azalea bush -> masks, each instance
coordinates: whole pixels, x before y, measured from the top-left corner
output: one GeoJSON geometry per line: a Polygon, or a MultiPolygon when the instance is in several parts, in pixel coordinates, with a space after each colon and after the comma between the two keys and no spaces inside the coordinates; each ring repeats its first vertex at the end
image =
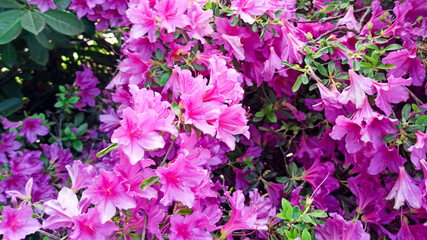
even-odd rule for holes
{"type": "Polygon", "coordinates": [[[0,174],[0,240],[31,239],[89,239],[216,239],[320,239],[390,239],[394,240],[425,239],[427,212],[427,133],[426,101],[427,2],[423,0],[398,1],[340,0],[303,1],[289,0],[260,1],[250,0],[215,1],[211,0],[26,0],[5,0],[0,3],[0,109],[1,115],[0,174]]]}

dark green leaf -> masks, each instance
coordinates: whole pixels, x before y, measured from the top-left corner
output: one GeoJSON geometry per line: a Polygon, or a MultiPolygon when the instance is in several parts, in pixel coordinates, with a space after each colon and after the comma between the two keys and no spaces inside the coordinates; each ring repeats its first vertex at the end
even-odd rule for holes
{"type": "Polygon", "coordinates": [[[353,70],[355,71],[359,71],[360,69],[360,63],[355,59],[354,58],[353,65],[353,70]]]}
{"type": "Polygon", "coordinates": [[[370,63],[364,62],[360,62],[360,66],[364,68],[372,68],[373,67],[370,63]]]}
{"type": "Polygon", "coordinates": [[[328,217],[327,213],[321,210],[315,210],[307,214],[315,218],[324,218],[328,217]]]}
{"type": "Polygon", "coordinates": [[[82,33],[85,29],[84,24],[73,14],[67,12],[55,10],[50,10],[43,14],[43,15],[47,24],[54,29],[60,33],[71,36],[76,35],[82,33]]]}
{"type": "Polygon", "coordinates": [[[0,8],[18,8],[19,5],[17,4],[15,0],[1,0],[0,3],[0,8]]]}
{"type": "Polygon", "coordinates": [[[20,110],[23,105],[22,100],[19,98],[9,98],[0,102],[0,115],[5,117],[19,110],[20,110]]]}
{"type": "Polygon", "coordinates": [[[258,28],[256,23],[255,22],[252,26],[252,30],[255,34],[258,30],[258,28]]]}
{"type": "Polygon", "coordinates": [[[314,63],[317,69],[320,73],[322,75],[326,77],[328,77],[328,73],[325,67],[321,64],[317,62],[314,63]]]}
{"type": "Polygon", "coordinates": [[[35,35],[29,34],[27,34],[26,39],[27,39],[27,43],[29,50],[31,56],[34,62],[41,65],[46,65],[48,61],[49,57],[49,54],[47,49],[45,48],[36,40],[35,35]]]}
{"type": "Polygon", "coordinates": [[[56,6],[56,10],[66,10],[70,4],[71,2],[71,0],[54,0],[54,2],[56,6]]]}
{"type": "Polygon", "coordinates": [[[21,26],[26,30],[30,32],[35,35],[38,35],[44,28],[46,23],[42,15],[36,12],[28,11],[22,16],[21,21],[21,26]]]}
{"type": "Polygon", "coordinates": [[[276,113],[271,112],[267,114],[267,118],[270,122],[275,123],[277,122],[277,118],[275,114],[276,113]]]}
{"type": "Polygon", "coordinates": [[[36,40],[45,48],[50,50],[54,48],[55,45],[52,40],[48,39],[47,35],[46,35],[45,31],[41,31],[36,37],[36,40]]]}
{"type": "Polygon", "coordinates": [[[293,93],[294,92],[297,92],[299,89],[302,83],[302,78],[301,76],[305,74],[301,74],[297,79],[295,83],[292,88],[293,93]]]}
{"type": "Polygon", "coordinates": [[[406,104],[403,108],[401,114],[403,119],[407,120],[411,111],[411,106],[410,104],[406,104]]]}
{"type": "Polygon", "coordinates": [[[160,60],[163,59],[163,54],[160,48],[157,48],[155,53],[155,57],[160,60]]]}
{"type": "Polygon", "coordinates": [[[256,113],[255,116],[256,117],[264,117],[265,113],[266,112],[260,111],[256,113]]]}
{"type": "Polygon", "coordinates": [[[2,47],[1,56],[3,61],[8,67],[12,67],[15,63],[17,59],[17,54],[14,46],[12,43],[8,43],[2,47]]]}
{"type": "Polygon", "coordinates": [[[86,133],[87,127],[88,129],[88,125],[89,124],[85,123],[81,125],[80,125],[77,130],[76,134],[77,136],[81,136],[86,133]]]}
{"type": "Polygon", "coordinates": [[[81,141],[80,140],[76,140],[74,141],[73,142],[73,148],[79,152],[82,152],[83,150],[83,145],[81,141]]]}
{"type": "Polygon", "coordinates": [[[348,73],[342,72],[341,73],[337,73],[335,76],[335,78],[340,80],[343,79],[349,79],[349,77],[348,73]]]}
{"type": "Polygon", "coordinates": [[[140,186],[140,188],[143,192],[145,190],[152,185],[158,182],[159,181],[159,177],[157,176],[153,176],[149,178],[143,180],[140,186]]]}
{"type": "Polygon", "coordinates": [[[193,66],[196,70],[201,71],[205,71],[206,69],[207,68],[203,66],[198,64],[194,64],[193,66]]]}
{"type": "Polygon", "coordinates": [[[24,11],[18,10],[9,10],[0,13],[0,45],[3,44],[7,43],[18,37],[22,30],[21,23],[20,25],[21,18],[24,13],[24,11]]]}

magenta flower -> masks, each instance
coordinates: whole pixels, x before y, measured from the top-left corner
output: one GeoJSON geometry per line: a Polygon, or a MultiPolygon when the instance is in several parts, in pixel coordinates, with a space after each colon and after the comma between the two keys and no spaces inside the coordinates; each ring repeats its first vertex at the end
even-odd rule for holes
{"type": "Polygon", "coordinates": [[[55,9],[56,7],[55,2],[54,4],[53,0],[27,0],[29,4],[37,5],[37,6],[42,14],[50,9],[55,9]]]}
{"type": "Polygon", "coordinates": [[[6,153],[11,154],[23,146],[19,142],[15,140],[16,136],[16,134],[15,132],[11,132],[9,133],[3,133],[1,134],[0,151],[0,163],[7,163],[8,161],[7,156],[6,158],[6,153]]]}
{"type": "Polygon", "coordinates": [[[381,61],[385,64],[392,64],[397,67],[393,69],[390,69],[387,76],[389,77],[392,76],[397,77],[395,78],[404,77],[409,71],[409,75],[412,79],[412,84],[415,86],[421,86],[423,83],[426,75],[426,71],[425,66],[421,63],[421,59],[417,58],[416,52],[418,48],[414,47],[409,50],[405,49],[391,52],[381,61]]]}
{"type": "Polygon", "coordinates": [[[333,239],[346,240],[370,240],[370,235],[364,231],[362,224],[358,219],[355,223],[349,221],[345,221],[342,216],[341,216],[336,213],[331,213],[332,219],[327,219],[324,226],[321,224],[316,226],[315,238],[318,240],[329,240],[333,239]]]}
{"type": "Polygon", "coordinates": [[[137,39],[142,37],[146,34],[148,34],[148,38],[150,42],[155,42],[155,35],[156,29],[158,25],[158,20],[155,14],[149,6],[147,1],[139,1],[139,5],[135,8],[130,8],[126,11],[126,15],[133,24],[130,33],[131,38],[137,39]]]}
{"type": "Polygon", "coordinates": [[[154,7],[157,11],[160,19],[160,25],[168,31],[168,33],[173,33],[176,28],[182,28],[189,24],[189,17],[185,14],[188,0],[179,0],[181,1],[173,0],[163,0],[161,1],[157,0],[154,7]]]}
{"type": "Polygon", "coordinates": [[[196,226],[201,216],[204,220],[207,216],[195,213],[194,213],[185,217],[178,214],[174,214],[170,219],[171,225],[170,229],[171,233],[169,236],[170,239],[178,240],[197,239],[211,239],[212,235],[209,232],[205,231],[205,226],[196,226]],[[196,215],[201,215],[200,217],[196,215]]]}
{"type": "Polygon", "coordinates": [[[46,202],[43,206],[45,213],[50,216],[44,220],[43,224],[43,228],[52,230],[57,229],[63,227],[71,227],[74,223],[72,218],[76,216],[80,215],[84,207],[80,204],[74,191],[68,188],[64,187],[59,191],[58,195],[57,200],[50,200],[46,202]]]}
{"type": "Polygon", "coordinates": [[[41,228],[41,225],[36,219],[32,218],[33,212],[32,207],[24,203],[17,209],[13,209],[8,206],[4,206],[2,213],[3,218],[0,223],[0,235],[3,235],[3,240],[17,240],[24,239],[28,235],[34,233],[41,228]]]}
{"type": "Polygon", "coordinates": [[[75,225],[72,232],[69,236],[69,239],[72,240],[89,239],[94,240],[107,239],[112,233],[118,229],[114,223],[110,222],[103,223],[99,221],[99,216],[102,215],[102,212],[99,212],[97,208],[90,208],[86,214],[80,215],[73,217],[73,221],[75,225]]]}
{"type": "Polygon", "coordinates": [[[227,145],[231,150],[235,150],[235,139],[233,135],[237,135],[242,134],[249,139],[250,134],[248,130],[247,122],[246,113],[240,104],[238,104],[230,107],[226,106],[222,106],[220,114],[218,118],[217,125],[217,133],[216,137],[221,141],[227,144],[227,145]]]}
{"type": "Polygon", "coordinates": [[[72,166],[68,165],[64,166],[67,170],[71,180],[71,189],[75,191],[77,191],[83,188],[85,188],[91,185],[93,181],[97,174],[97,170],[91,165],[87,163],[83,164],[80,160],[73,162],[72,166]]]}
{"type": "Polygon", "coordinates": [[[357,109],[361,107],[366,97],[366,94],[373,95],[373,81],[371,78],[365,77],[361,75],[356,74],[351,68],[349,71],[350,85],[341,93],[339,101],[343,104],[347,104],[350,101],[355,104],[357,109]]]}
{"type": "Polygon", "coordinates": [[[195,198],[195,193],[190,189],[198,187],[208,173],[206,170],[195,168],[189,164],[189,161],[181,154],[179,154],[178,157],[169,164],[168,167],[161,167],[157,168],[156,173],[160,178],[159,182],[162,185],[160,190],[164,193],[164,195],[160,202],[164,205],[168,205],[174,201],[180,201],[185,205],[191,208],[193,205],[195,198]]]}
{"type": "Polygon", "coordinates": [[[379,108],[384,112],[387,117],[392,113],[391,103],[397,104],[397,103],[405,101],[410,97],[407,91],[403,86],[410,86],[412,82],[412,79],[396,78],[393,75],[388,78],[388,83],[382,83],[374,82],[374,86],[378,94],[375,100],[375,105],[379,108]]]}
{"type": "Polygon", "coordinates": [[[252,230],[258,228],[257,221],[257,213],[256,209],[244,205],[245,197],[241,190],[237,190],[231,195],[227,190],[225,193],[231,205],[232,209],[230,218],[228,222],[223,226],[221,231],[227,236],[235,231],[242,230],[252,230]]]}
{"type": "Polygon", "coordinates": [[[332,139],[337,140],[341,140],[345,135],[345,147],[349,153],[355,153],[362,149],[364,143],[361,140],[361,135],[360,133],[362,125],[350,119],[348,119],[342,115],[341,115],[336,118],[336,125],[334,125],[331,133],[329,134],[332,139]]]}
{"type": "Polygon", "coordinates": [[[233,27],[230,25],[231,19],[215,18],[215,23],[217,27],[216,32],[214,39],[218,40],[216,44],[225,46],[223,47],[239,60],[245,60],[246,55],[245,54],[245,50],[241,41],[242,37],[245,33],[241,29],[237,27],[233,27]]]}
{"type": "Polygon", "coordinates": [[[84,70],[82,71],[77,71],[76,74],[76,78],[75,83],[82,89],[88,89],[96,87],[96,86],[99,82],[97,78],[94,76],[93,72],[90,67],[86,66],[87,65],[82,65],[84,70]]]}
{"type": "Polygon", "coordinates": [[[421,207],[422,200],[422,196],[421,191],[417,185],[416,185],[414,180],[410,177],[402,165],[399,169],[399,176],[395,184],[386,198],[388,200],[395,199],[394,209],[398,209],[405,204],[405,200],[409,206],[416,209],[421,207]]]}
{"type": "Polygon", "coordinates": [[[88,189],[83,192],[83,198],[88,198],[92,203],[96,205],[100,212],[101,223],[104,223],[108,221],[115,215],[116,211],[116,207],[120,209],[128,209],[136,207],[136,203],[134,199],[129,196],[127,188],[121,183],[119,178],[116,174],[112,172],[108,172],[101,170],[99,175],[94,182],[88,189]]]}
{"type": "Polygon", "coordinates": [[[6,117],[0,116],[1,122],[3,125],[3,129],[5,129],[5,130],[10,128],[14,128],[14,129],[18,128],[21,124],[21,122],[20,121],[16,122],[12,122],[7,119],[6,117]]]}
{"type": "Polygon", "coordinates": [[[292,64],[297,63],[302,63],[303,58],[302,57],[301,51],[303,46],[304,46],[304,42],[301,41],[295,36],[291,33],[286,33],[288,34],[283,36],[282,44],[283,50],[282,49],[281,59],[292,64]]]}
{"type": "Polygon", "coordinates": [[[42,119],[38,118],[27,118],[23,120],[22,128],[20,132],[19,133],[20,136],[25,136],[27,139],[29,143],[35,143],[37,139],[37,135],[42,136],[44,136],[48,134],[48,129],[46,126],[42,125],[42,119]]]}
{"type": "Polygon", "coordinates": [[[190,37],[194,38],[201,41],[202,44],[206,43],[205,36],[211,35],[214,31],[212,27],[209,22],[211,21],[209,21],[213,16],[213,11],[210,9],[204,11],[200,8],[196,7],[194,7],[188,12],[189,20],[190,18],[190,23],[185,29],[190,31],[188,33],[190,37]]]}
{"type": "Polygon", "coordinates": [[[411,152],[411,161],[415,166],[416,169],[420,169],[420,161],[422,160],[426,160],[427,144],[427,134],[417,131],[413,134],[415,134],[417,138],[417,142],[415,144],[408,148],[408,151],[411,152]]]}
{"type": "Polygon", "coordinates": [[[142,159],[146,150],[153,150],[163,148],[165,144],[163,137],[157,132],[158,123],[155,117],[157,113],[153,110],[149,109],[141,113],[138,113],[134,110],[130,108],[123,109],[123,119],[120,123],[120,128],[116,129],[113,134],[111,140],[114,143],[118,143],[126,155],[129,157],[132,164],[136,163],[142,159]]]}
{"type": "Polygon", "coordinates": [[[249,24],[253,24],[256,20],[251,16],[259,16],[264,14],[266,10],[266,4],[264,1],[250,0],[233,0],[231,4],[230,9],[235,10],[236,14],[240,15],[241,19],[245,22],[249,24]]]}
{"type": "Polygon", "coordinates": [[[394,148],[393,146],[389,147],[386,147],[385,144],[383,146],[378,148],[373,157],[371,158],[369,166],[367,170],[369,174],[374,175],[380,174],[387,167],[392,172],[396,173],[398,172],[398,168],[403,165],[406,161],[406,159],[402,158],[399,153],[398,149],[394,148]]]}
{"type": "Polygon", "coordinates": [[[334,84],[331,90],[325,87],[322,83],[318,82],[317,81],[317,85],[321,96],[321,102],[317,103],[318,104],[313,105],[313,109],[317,111],[325,110],[325,115],[327,120],[331,122],[335,122],[336,118],[340,115],[347,115],[345,110],[344,110],[343,106],[339,101],[339,96],[340,94],[334,84]]]}
{"type": "Polygon", "coordinates": [[[341,18],[338,22],[336,26],[339,26],[344,25],[348,28],[353,29],[357,29],[359,24],[357,20],[355,19],[354,14],[354,10],[353,6],[350,6],[347,11],[343,18],[341,18]]]}

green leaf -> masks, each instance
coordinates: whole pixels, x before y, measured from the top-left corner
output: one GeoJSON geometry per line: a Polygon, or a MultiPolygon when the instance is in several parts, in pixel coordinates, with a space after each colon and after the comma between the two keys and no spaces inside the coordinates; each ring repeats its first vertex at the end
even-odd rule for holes
{"type": "Polygon", "coordinates": [[[410,104],[406,104],[402,109],[402,110],[401,114],[403,119],[407,120],[411,111],[411,106],[410,104]]]}
{"type": "Polygon", "coordinates": [[[0,8],[18,8],[18,5],[15,0],[1,0],[0,3],[0,8]]]}
{"type": "Polygon", "coordinates": [[[388,46],[385,48],[385,51],[390,51],[402,49],[402,46],[401,46],[397,44],[392,44],[388,46]]]}
{"type": "Polygon", "coordinates": [[[73,104],[79,101],[80,98],[76,96],[72,97],[68,100],[68,103],[73,104]]]}
{"type": "Polygon", "coordinates": [[[158,182],[159,181],[159,177],[157,176],[152,176],[152,177],[145,179],[144,179],[140,185],[140,188],[143,192],[145,190],[152,185],[158,182]]]}
{"type": "Polygon", "coordinates": [[[258,28],[256,23],[255,22],[252,26],[252,30],[255,34],[258,30],[258,28]]]}
{"type": "Polygon", "coordinates": [[[70,36],[75,35],[82,33],[85,29],[84,24],[73,14],[67,12],[55,10],[50,10],[43,14],[43,15],[46,22],[52,28],[60,33],[70,36]]]}
{"type": "Polygon", "coordinates": [[[77,126],[81,124],[84,120],[84,114],[83,112],[79,112],[79,113],[75,115],[74,120],[74,125],[77,126]]]}
{"type": "Polygon", "coordinates": [[[354,58],[353,65],[353,70],[355,71],[359,71],[360,69],[360,63],[355,59],[354,58]]]}
{"type": "Polygon", "coordinates": [[[292,208],[292,206],[287,199],[283,198],[282,197],[281,206],[282,204],[282,209],[285,211],[290,208],[292,208]]]}
{"type": "Polygon", "coordinates": [[[81,136],[86,133],[87,127],[88,129],[88,125],[89,124],[85,123],[81,125],[80,125],[77,130],[76,134],[77,136],[81,136]]]}
{"type": "Polygon", "coordinates": [[[386,64],[384,65],[380,65],[376,67],[379,69],[392,69],[396,68],[396,66],[392,64],[386,64]]]}
{"type": "Polygon", "coordinates": [[[311,212],[306,215],[309,215],[315,218],[324,218],[328,217],[327,213],[321,210],[315,210],[311,212]]]}
{"type": "Polygon", "coordinates": [[[22,30],[21,23],[20,25],[21,18],[24,13],[24,11],[18,10],[9,10],[1,13],[0,14],[0,45],[3,44],[7,43],[18,37],[22,30]]]}
{"type": "Polygon", "coordinates": [[[34,35],[38,35],[44,28],[46,23],[43,17],[43,16],[36,12],[28,11],[24,14],[21,19],[21,26],[26,30],[34,34],[34,35]]]}
{"type": "Polygon", "coordinates": [[[30,54],[34,62],[41,65],[46,65],[49,59],[49,54],[47,49],[45,48],[36,40],[35,35],[29,34],[27,34],[26,38],[30,54]]]}
{"type": "Polygon", "coordinates": [[[54,0],[54,2],[56,6],[56,10],[66,10],[70,4],[71,2],[71,0],[54,0]]]}
{"type": "Polygon", "coordinates": [[[301,240],[311,240],[311,236],[307,229],[304,229],[302,233],[301,240]]]}
{"type": "Polygon", "coordinates": [[[20,110],[23,105],[21,98],[9,98],[0,102],[0,115],[5,117],[19,110],[20,110]]]}
{"type": "Polygon", "coordinates": [[[11,43],[7,43],[9,44],[4,45],[1,50],[2,50],[1,53],[2,60],[8,67],[12,67],[15,63],[17,59],[17,55],[16,50],[13,44],[11,43]]]}
{"type": "Polygon", "coordinates": [[[264,117],[265,113],[266,112],[260,111],[256,113],[255,116],[256,117],[262,117],[260,118],[264,117]]]}
{"type": "Polygon", "coordinates": [[[97,158],[98,156],[99,158],[104,156],[111,151],[119,147],[117,143],[114,143],[112,144],[106,148],[105,148],[96,154],[97,158]]]}
{"type": "Polygon", "coordinates": [[[299,207],[300,206],[294,206],[293,209],[293,214],[292,219],[296,219],[300,216],[301,212],[301,211],[299,207]]]}
{"type": "Polygon", "coordinates": [[[335,70],[335,66],[334,61],[333,63],[332,61],[328,63],[328,72],[331,74],[333,74],[335,70]]]}
{"type": "Polygon", "coordinates": [[[297,92],[299,89],[302,83],[302,78],[301,76],[305,74],[301,74],[297,79],[295,83],[292,88],[293,93],[294,92],[297,92]]]}
{"type": "Polygon", "coordinates": [[[52,40],[48,39],[47,35],[46,35],[45,31],[41,31],[36,37],[36,40],[45,48],[50,50],[54,48],[55,45],[52,40]]]}
{"type": "Polygon", "coordinates": [[[79,152],[82,152],[83,150],[83,145],[81,141],[80,140],[76,140],[74,141],[73,142],[73,148],[79,152]]]}
{"type": "Polygon", "coordinates": [[[171,72],[167,72],[163,74],[160,80],[160,81],[159,85],[162,86],[164,86],[167,82],[171,76],[171,72]]]}
{"type": "Polygon", "coordinates": [[[206,69],[207,68],[203,66],[198,64],[194,64],[193,66],[196,70],[201,71],[205,71],[206,69]]]}
{"type": "Polygon", "coordinates": [[[285,61],[282,61],[281,63],[286,66],[288,67],[292,67],[290,68],[294,67],[294,65],[289,63],[285,61]]]}
{"type": "Polygon", "coordinates": [[[277,122],[277,118],[275,114],[276,113],[271,112],[267,114],[267,118],[270,122],[275,123],[277,122]]]}
{"type": "Polygon", "coordinates": [[[339,48],[347,52],[350,50],[344,45],[340,43],[336,42],[333,43],[339,48]]]}
{"type": "Polygon", "coordinates": [[[314,62],[315,65],[317,69],[320,73],[322,75],[326,77],[328,77],[328,73],[325,67],[321,64],[317,62],[314,62]]]}
{"type": "Polygon", "coordinates": [[[163,59],[163,54],[160,48],[157,48],[155,53],[155,57],[160,60],[163,59]]]}
{"type": "Polygon", "coordinates": [[[427,127],[427,117],[425,114],[424,116],[420,116],[416,121],[416,124],[421,126],[423,127],[427,127]]]}
{"type": "Polygon", "coordinates": [[[230,23],[231,26],[236,26],[238,23],[239,19],[239,15],[235,15],[232,19],[230,23]]]}
{"type": "Polygon", "coordinates": [[[348,73],[342,72],[341,73],[337,73],[335,76],[335,78],[340,80],[343,79],[349,79],[349,77],[348,73]]]}
{"type": "Polygon", "coordinates": [[[373,67],[370,63],[364,62],[360,62],[360,66],[364,68],[372,68],[373,67]]]}

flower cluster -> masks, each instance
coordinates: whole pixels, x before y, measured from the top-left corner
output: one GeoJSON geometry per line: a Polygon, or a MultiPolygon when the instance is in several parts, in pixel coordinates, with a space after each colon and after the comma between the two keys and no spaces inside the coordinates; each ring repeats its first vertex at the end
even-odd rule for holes
{"type": "MultiPolygon", "coordinates": [[[[22,239],[31,234],[56,238],[81,239],[276,239],[424,239],[427,231],[427,159],[426,74],[427,12],[424,1],[411,0],[400,3],[332,1],[256,0],[211,1],[203,0],[89,0],[72,0],[69,9],[97,24],[97,30],[109,29],[121,36],[121,53],[117,71],[102,93],[97,86],[105,83],[96,77],[96,72],[83,63],[83,71],[76,72],[75,88],[61,86],[57,105],[59,118],[38,114],[13,122],[2,116],[0,198],[3,205],[0,233],[4,239],[22,239]]],[[[47,1],[28,1],[45,11],[47,1]]]]}

